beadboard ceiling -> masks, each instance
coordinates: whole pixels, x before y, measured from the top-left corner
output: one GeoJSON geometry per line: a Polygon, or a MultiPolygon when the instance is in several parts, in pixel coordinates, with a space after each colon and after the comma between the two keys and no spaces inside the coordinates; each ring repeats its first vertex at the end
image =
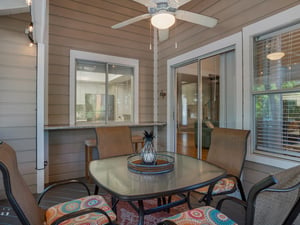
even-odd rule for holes
{"type": "Polygon", "coordinates": [[[0,0],[0,16],[2,15],[6,15],[19,13],[28,12],[29,10],[29,9],[26,3],[26,0],[0,0]]]}

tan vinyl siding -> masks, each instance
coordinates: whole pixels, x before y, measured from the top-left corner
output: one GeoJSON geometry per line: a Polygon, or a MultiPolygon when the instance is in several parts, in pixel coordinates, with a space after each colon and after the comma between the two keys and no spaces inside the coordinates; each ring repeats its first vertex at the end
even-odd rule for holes
{"type": "MultiPolygon", "coordinates": [[[[0,106],[0,139],[6,142],[16,150],[19,167],[21,172],[24,176],[25,181],[33,192],[36,192],[36,186],[37,182],[35,166],[36,168],[36,49],[34,45],[31,49],[28,45],[29,41],[24,32],[30,21],[30,15],[27,13],[8,16],[0,16],[0,106]]],[[[3,187],[1,178],[0,191],[0,198],[4,197],[3,187]]]]}
{"type": "MultiPolygon", "coordinates": [[[[123,57],[139,59],[139,117],[141,122],[153,121],[154,94],[153,89],[153,51],[149,50],[149,44],[152,38],[149,27],[149,20],[144,20],[117,30],[110,29],[112,25],[127,19],[146,13],[147,9],[142,5],[130,0],[105,0],[101,1],[95,0],[86,1],[80,0],[49,0],[49,73],[48,86],[49,90],[48,97],[48,125],[60,125],[69,123],[69,59],[70,49],[78,50],[123,57]]],[[[180,8],[209,16],[213,16],[219,19],[219,23],[216,27],[211,29],[183,21],[177,21],[175,26],[170,31],[169,40],[159,43],[158,50],[158,85],[157,90],[167,91],[167,70],[166,63],[169,59],[240,31],[245,26],[298,4],[298,0],[255,0],[251,1],[239,0],[193,0],[180,8]],[[174,48],[176,41],[178,46],[174,48]]],[[[49,181],[71,178],[84,175],[84,148],[83,143],[85,138],[91,138],[95,137],[92,131],[83,130],[74,132],[69,131],[49,131],[49,181]]],[[[163,98],[158,95],[158,121],[167,121],[167,98],[163,98]]],[[[159,131],[159,148],[163,150],[166,146],[166,130],[164,126],[159,131]]]]}
{"type": "MultiPolygon", "coordinates": [[[[50,0],[49,35],[49,106],[48,121],[49,125],[65,124],[69,124],[69,57],[71,49],[123,57],[138,59],[140,64],[139,91],[140,92],[139,103],[148,108],[153,108],[153,53],[149,48],[149,29],[137,24],[130,26],[126,29],[113,30],[110,26],[119,21],[131,17],[135,8],[130,9],[131,5],[137,7],[137,5],[128,0],[122,2],[127,8],[120,7],[119,1],[81,1],[65,0],[67,1],[50,0]],[[114,21],[115,17],[119,19],[114,21]]],[[[153,120],[153,110],[144,114],[141,110],[139,116],[141,122],[148,122],[153,120]]],[[[144,20],[141,24],[147,23],[144,20]]],[[[143,10],[143,6],[138,8],[143,10]]]]}
{"type": "MultiPolygon", "coordinates": [[[[139,120],[142,122],[153,122],[153,51],[149,50],[149,26],[144,26],[147,22],[145,21],[129,26],[125,29],[113,30],[110,26],[122,20],[130,18],[135,13],[140,14],[145,13],[146,8],[135,3],[129,0],[123,1],[101,1],[49,0],[49,50],[48,109],[48,125],[60,125],[69,123],[69,58],[71,49],[115,56],[131,58],[139,60],[139,97],[138,101],[139,105],[139,120]],[[136,9],[141,12],[135,12],[136,9]]],[[[95,138],[94,134],[92,130],[83,130],[79,131],[49,131],[49,182],[65,179],[84,176],[84,140],[88,138],[95,138]]]]}
{"type": "MultiPolygon", "coordinates": [[[[183,6],[182,9],[188,10],[196,13],[200,13],[217,18],[219,22],[215,28],[208,28],[190,23],[184,22],[176,22],[176,24],[170,31],[169,40],[159,43],[158,64],[158,90],[166,90],[167,84],[167,69],[166,64],[168,59],[169,59],[205,45],[214,41],[218,40],[235,33],[241,31],[243,27],[267,17],[277,13],[281,11],[299,4],[299,1],[295,0],[289,0],[285,1],[277,0],[269,0],[263,1],[259,0],[251,1],[227,0],[221,0],[217,1],[199,1],[199,4],[195,4],[196,0],[183,6]],[[177,48],[175,48],[175,42],[177,42],[177,48]]],[[[166,121],[167,112],[166,105],[166,98],[159,98],[158,109],[159,110],[158,117],[159,121],[166,121]]]]}
{"type": "Polygon", "coordinates": [[[93,129],[83,129],[81,130],[66,130],[50,131],[49,134],[49,182],[51,182],[79,177],[83,177],[85,172],[85,166],[84,143],[85,139],[95,138],[95,134],[93,129]]]}

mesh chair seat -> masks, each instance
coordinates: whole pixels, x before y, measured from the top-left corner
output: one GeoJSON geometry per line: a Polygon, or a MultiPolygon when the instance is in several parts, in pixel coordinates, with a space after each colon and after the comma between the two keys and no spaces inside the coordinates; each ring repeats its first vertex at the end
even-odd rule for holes
{"type": "Polygon", "coordinates": [[[204,206],[206,207],[197,208],[184,212],[178,214],[164,219],[163,221],[170,221],[178,225],[221,225],[219,224],[228,225],[236,225],[237,223],[230,219],[224,214],[210,206],[204,206]]]}
{"type": "MultiPolygon", "coordinates": [[[[46,212],[46,216],[47,224],[51,224],[56,220],[64,215],[81,210],[81,209],[92,208],[92,207],[99,208],[105,211],[112,220],[116,220],[116,216],[106,202],[103,197],[95,195],[91,195],[93,196],[89,196],[70,201],[58,204],[49,208],[46,212]]],[[[95,212],[69,219],[63,222],[64,225],[68,225],[79,224],[83,222],[86,224],[105,224],[109,222],[107,218],[103,215],[102,215],[95,212]]]]}
{"type": "MultiPolygon", "coordinates": [[[[229,192],[233,192],[235,189],[236,188],[235,183],[232,179],[226,178],[222,178],[224,179],[219,180],[215,185],[212,192],[212,195],[217,195],[223,193],[229,192]]],[[[209,186],[204,186],[206,187],[203,187],[195,190],[198,192],[202,194],[206,194],[208,192],[209,186]]]]}
{"type": "Polygon", "coordinates": [[[248,196],[247,201],[243,201],[235,197],[229,196],[221,199],[215,208],[208,206],[201,207],[194,209],[163,219],[158,225],[214,225],[237,224],[221,212],[220,211],[225,201],[231,201],[238,205],[245,208],[245,225],[292,225],[298,216],[300,209],[300,165],[287,169],[283,170],[275,174],[266,177],[251,187],[248,196]]]}

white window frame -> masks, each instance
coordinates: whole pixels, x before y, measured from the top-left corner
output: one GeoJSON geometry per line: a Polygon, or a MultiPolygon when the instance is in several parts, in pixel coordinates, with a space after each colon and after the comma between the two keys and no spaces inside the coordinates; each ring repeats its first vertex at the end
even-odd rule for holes
{"type": "Polygon", "coordinates": [[[76,94],[76,70],[75,68],[77,59],[108,63],[111,64],[117,64],[132,67],[134,68],[134,75],[133,80],[134,78],[133,93],[133,104],[134,109],[133,114],[133,122],[138,124],[139,118],[139,106],[138,102],[139,90],[138,86],[139,80],[139,61],[136,59],[120,57],[108,55],[89,52],[74,50],[70,50],[70,86],[69,95],[70,93],[69,100],[69,117],[70,115],[69,122],[71,126],[76,124],[75,114],[76,94]]]}
{"type": "MultiPolygon", "coordinates": [[[[300,21],[300,5],[294,7],[260,21],[243,28],[243,56],[244,64],[243,68],[244,80],[244,113],[245,111],[244,120],[245,128],[253,131],[254,128],[252,123],[254,116],[253,102],[253,98],[251,92],[251,87],[253,76],[254,71],[253,64],[253,37],[257,36],[264,33],[271,32],[274,30],[300,21]]],[[[284,169],[289,168],[293,166],[299,165],[300,160],[289,156],[285,156],[278,154],[269,153],[260,151],[256,151],[253,146],[254,146],[254,138],[252,138],[251,151],[248,151],[246,158],[247,160],[267,165],[279,167],[284,169]]]]}

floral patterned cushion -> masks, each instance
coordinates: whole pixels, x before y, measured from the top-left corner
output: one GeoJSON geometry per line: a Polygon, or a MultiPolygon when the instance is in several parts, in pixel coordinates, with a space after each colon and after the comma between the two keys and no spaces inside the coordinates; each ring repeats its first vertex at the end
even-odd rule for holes
{"type": "Polygon", "coordinates": [[[170,217],[164,219],[163,221],[166,220],[171,221],[178,225],[237,225],[237,223],[236,223],[230,219],[225,215],[219,211],[209,206],[205,206],[205,207],[196,208],[170,217]]]}
{"type": "MultiPolygon", "coordinates": [[[[214,187],[212,194],[214,195],[219,194],[225,192],[232,191],[235,187],[235,183],[232,179],[224,178],[220,180],[219,180],[214,187]]],[[[205,194],[208,192],[208,186],[203,187],[195,190],[198,192],[205,194]]]]}
{"type": "MultiPolygon", "coordinates": [[[[92,195],[78,199],[58,204],[50,208],[46,211],[46,215],[47,225],[51,224],[53,222],[57,219],[66,214],[77,211],[87,208],[99,208],[105,211],[111,219],[113,221],[117,219],[115,214],[106,202],[101,196],[96,195],[92,195]]],[[[75,225],[83,224],[85,225],[104,224],[108,222],[108,220],[103,214],[95,213],[88,213],[90,214],[85,214],[65,221],[61,224],[75,225]]]]}

